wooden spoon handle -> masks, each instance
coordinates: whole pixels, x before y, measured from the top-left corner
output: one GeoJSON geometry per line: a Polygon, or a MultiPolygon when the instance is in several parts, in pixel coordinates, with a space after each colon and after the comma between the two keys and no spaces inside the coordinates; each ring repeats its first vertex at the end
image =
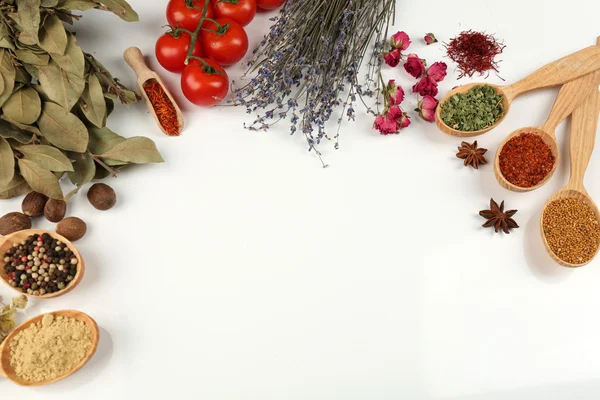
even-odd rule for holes
{"type": "Polygon", "coordinates": [[[566,84],[561,88],[548,119],[542,129],[553,136],[557,126],[569,116],[595,91],[597,91],[600,84],[600,70],[592,73],[566,84]]]}
{"type": "Polygon", "coordinates": [[[136,47],[130,47],[125,51],[124,56],[125,60],[134,71],[138,77],[142,77],[143,74],[148,73],[153,73],[149,68],[145,62],[143,55],[140,49],[136,47]]]}
{"type": "Polygon", "coordinates": [[[582,105],[573,112],[570,137],[571,176],[569,184],[569,188],[585,193],[583,181],[594,147],[600,113],[600,92],[595,84],[593,92],[583,103],[582,105]]]}
{"type": "Polygon", "coordinates": [[[551,63],[545,66],[523,79],[503,89],[508,99],[511,100],[524,93],[537,89],[560,85],[576,79],[600,69],[600,46],[591,46],[551,63]]]}
{"type": "Polygon", "coordinates": [[[7,344],[6,340],[1,344],[0,345],[0,377],[7,378],[8,378],[6,374],[3,369],[2,364],[3,364],[2,361],[1,357],[4,350],[4,346],[7,344]]]}

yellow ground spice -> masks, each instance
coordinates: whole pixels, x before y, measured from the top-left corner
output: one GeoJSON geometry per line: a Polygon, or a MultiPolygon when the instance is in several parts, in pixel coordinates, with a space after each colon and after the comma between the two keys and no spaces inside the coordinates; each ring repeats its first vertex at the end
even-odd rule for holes
{"type": "Polygon", "coordinates": [[[567,263],[576,265],[583,264],[591,260],[596,253],[600,244],[600,227],[599,222],[593,210],[582,200],[574,198],[563,198],[551,202],[543,213],[543,231],[549,245],[556,256],[567,263]]]}
{"type": "Polygon", "coordinates": [[[20,378],[32,382],[40,382],[54,379],[65,375],[78,365],[90,351],[92,346],[92,331],[85,323],[73,318],[46,314],[40,322],[31,325],[13,337],[9,343],[10,353],[10,364],[20,378]]]}

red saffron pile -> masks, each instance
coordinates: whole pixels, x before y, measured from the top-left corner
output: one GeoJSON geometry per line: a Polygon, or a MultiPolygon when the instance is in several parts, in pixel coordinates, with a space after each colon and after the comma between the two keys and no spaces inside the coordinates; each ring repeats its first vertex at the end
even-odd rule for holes
{"type": "Polygon", "coordinates": [[[465,76],[472,77],[476,74],[482,75],[489,71],[494,71],[498,72],[498,62],[494,59],[503,52],[505,45],[499,42],[493,35],[470,30],[463,32],[459,35],[451,40],[446,46],[448,57],[458,64],[458,69],[460,73],[459,79],[465,76]]]}
{"type": "Polygon", "coordinates": [[[155,111],[161,125],[169,136],[180,136],[180,128],[178,120],[177,112],[170,99],[160,84],[154,79],[144,82],[144,89],[155,111]]]}

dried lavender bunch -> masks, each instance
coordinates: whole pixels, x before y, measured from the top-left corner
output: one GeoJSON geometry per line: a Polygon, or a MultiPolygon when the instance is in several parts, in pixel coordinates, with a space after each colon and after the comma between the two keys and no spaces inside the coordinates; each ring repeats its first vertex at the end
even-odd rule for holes
{"type": "Polygon", "coordinates": [[[275,123],[287,119],[290,123],[291,135],[300,130],[306,137],[310,150],[314,150],[321,157],[316,147],[323,139],[335,140],[335,149],[339,148],[339,132],[344,114],[351,120],[355,119],[355,102],[360,101],[370,113],[375,114],[364,100],[364,96],[370,97],[380,92],[380,79],[381,59],[379,55],[388,36],[388,28],[393,19],[395,11],[395,0],[336,0],[328,1],[288,0],[278,17],[273,18],[274,24],[256,51],[248,72],[254,76],[246,85],[235,91],[234,103],[246,107],[248,113],[256,115],[256,119],[248,128],[254,130],[267,129],[275,123]],[[337,132],[332,138],[325,131],[326,123],[339,111],[337,132]],[[364,80],[359,81],[359,72],[368,53],[370,54],[364,80]]]}

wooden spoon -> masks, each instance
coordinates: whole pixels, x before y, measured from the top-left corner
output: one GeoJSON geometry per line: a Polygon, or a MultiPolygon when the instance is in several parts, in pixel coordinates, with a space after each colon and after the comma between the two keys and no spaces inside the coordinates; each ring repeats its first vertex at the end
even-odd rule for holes
{"type": "Polygon", "coordinates": [[[548,252],[555,261],[563,266],[572,268],[581,267],[589,263],[597,255],[598,249],[591,259],[584,263],[580,264],[571,264],[564,261],[559,258],[550,247],[545,235],[543,227],[543,217],[547,207],[552,202],[558,199],[571,198],[579,199],[589,206],[593,211],[599,222],[600,220],[600,211],[589,195],[584,186],[584,176],[590,160],[594,147],[598,126],[598,120],[600,113],[600,93],[596,84],[595,90],[581,106],[573,112],[570,141],[571,171],[569,183],[563,188],[551,196],[544,206],[540,223],[542,236],[544,244],[548,252]]]}
{"type": "Polygon", "coordinates": [[[148,109],[155,119],[161,130],[167,135],[169,134],[162,125],[150,100],[143,86],[150,81],[154,80],[158,82],[171,102],[176,111],[178,126],[178,134],[180,134],[184,127],[184,122],[183,115],[175,100],[171,94],[166,88],[158,74],[150,69],[145,62],[143,55],[140,49],[136,47],[130,47],[125,51],[124,56],[125,60],[135,72],[138,78],[137,83],[139,90],[144,98],[148,109]]]}
{"type": "Polygon", "coordinates": [[[70,376],[79,370],[90,360],[97,350],[99,339],[99,330],[95,321],[90,317],[82,312],[71,310],[64,310],[50,313],[56,316],[60,316],[74,318],[85,323],[92,330],[92,346],[88,353],[77,366],[67,373],[51,380],[40,382],[31,382],[23,379],[18,376],[13,368],[10,364],[10,349],[8,345],[16,334],[33,324],[40,322],[44,315],[40,315],[29,320],[17,327],[8,335],[0,346],[0,375],[21,386],[42,386],[54,383],[70,376]]]}
{"type": "Polygon", "coordinates": [[[542,88],[556,86],[566,83],[591,73],[600,69],[600,46],[591,46],[554,62],[550,63],[523,79],[513,84],[505,86],[500,86],[483,83],[472,83],[457,87],[448,93],[442,100],[436,111],[436,124],[442,132],[455,136],[466,137],[477,136],[492,130],[502,122],[506,116],[514,99],[524,93],[542,88]],[[503,104],[504,114],[493,126],[477,131],[467,132],[454,129],[446,125],[441,117],[441,106],[453,95],[466,93],[474,86],[487,85],[493,87],[498,93],[503,95],[503,104]]]}
{"type": "Polygon", "coordinates": [[[45,233],[67,245],[78,260],[78,270],[74,278],[66,288],[57,292],[40,295],[32,295],[22,292],[8,283],[8,278],[4,268],[0,268],[0,277],[4,283],[5,283],[14,290],[29,297],[47,299],[61,296],[73,290],[82,280],[85,270],[84,260],[75,246],[68,240],[62,236],[54,232],[38,229],[30,229],[16,232],[0,238],[0,256],[3,256],[10,247],[15,243],[23,241],[33,234],[38,234],[40,235],[45,233]]]}
{"type": "Polygon", "coordinates": [[[598,90],[598,85],[600,85],[600,70],[565,84],[560,91],[548,119],[544,125],[540,127],[528,127],[519,129],[511,133],[502,143],[499,147],[495,157],[494,169],[496,177],[501,186],[509,190],[517,192],[528,192],[539,188],[549,181],[553,175],[559,164],[559,151],[555,133],[557,126],[564,120],[594,92],[598,90]],[[500,155],[504,147],[508,141],[523,133],[530,133],[540,136],[545,143],[549,146],[555,159],[555,161],[552,169],[543,180],[534,186],[526,188],[515,185],[509,182],[503,175],[500,168],[500,155]]]}

